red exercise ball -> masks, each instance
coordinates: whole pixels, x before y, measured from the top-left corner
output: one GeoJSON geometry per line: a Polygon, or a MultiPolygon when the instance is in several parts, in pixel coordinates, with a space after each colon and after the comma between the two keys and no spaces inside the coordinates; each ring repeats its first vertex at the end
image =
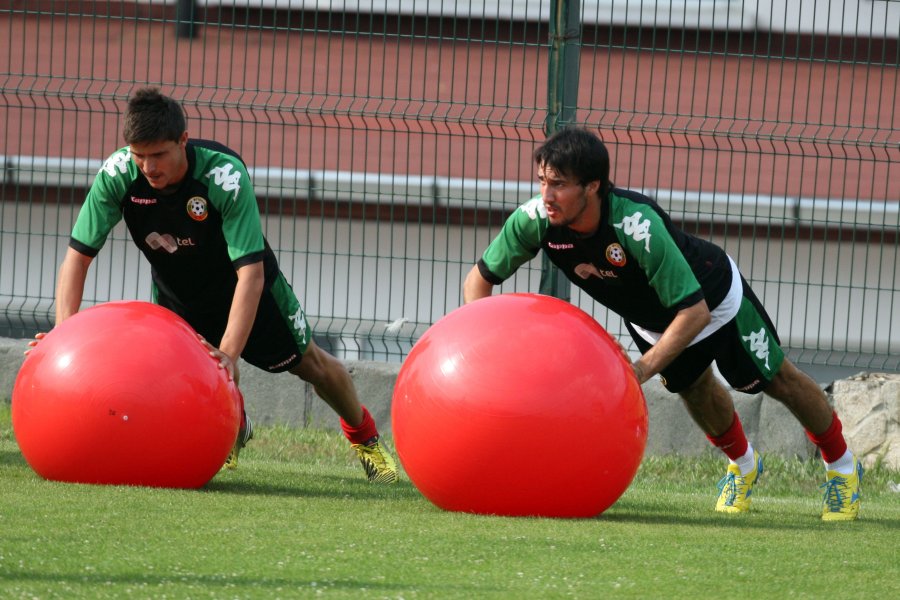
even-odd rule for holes
{"type": "Polygon", "coordinates": [[[399,371],[392,399],[392,425],[396,452],[410,480],[432,503],[445,510],[511,516],[594,517],[613,505],[630,485],[643,457],[648,431],[648,414],[642,390],[618,344],[591,316],[566,301],[537,294],[500,294],[469,303],[442,317],[418,339],[399,371]]]}
{"type": "Polygon", "coordinates": [[[239,392],[185,320],[163,307],[144,302],[126,301],[102,304],[80,311],[51,330],[27,355],[18,374],[12,394],[12,421],[14,433],[24,458],[35,472],[48,480],[96,484],[118,484],[195,489],[206,484],[222,466],[237,436],[241,406],[239,392]]]}

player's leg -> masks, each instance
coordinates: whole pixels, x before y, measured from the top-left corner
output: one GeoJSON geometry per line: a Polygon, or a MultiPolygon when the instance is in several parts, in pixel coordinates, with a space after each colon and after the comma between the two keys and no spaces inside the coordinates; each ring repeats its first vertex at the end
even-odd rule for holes
{"type": "Polygon", "coordinates": [[[718,363],[729,382],[737,389],[755,392],[761,390],[786,406],[804,428],[808,437],[818,448],[826,465],[826,478],[822,517],[826,520],[851,520],[857,518],[859,510],[859,491],[863,470],[848,448],[842,433],[841,422],[820,386],[784,356],[777,334],[765,310],[744,281],[744,299],[738,315],[733,322],[736,342],[718,363]]]}
{"type": "Polygon", "coordinates": [[[356,390],[348,371],[339,360],[315,344],[303,309],[287,281],[280,274],[271,287],[262,294],[256,320],[243,354],[244,360],[272,373],[287,371],[312,385],[314,391],[338,414],[344,433],[357,453],[370,481],[391,483],[397,480],[398,474],[395,462],[381,442],[375,421],[358,398],[356,390]]]}
{"type": "MultiPolygon", "coordinates": [[[[761,458],[746,438],[731,395],[715,376],[711,365],[725,337],[718,332],[704,340],[689,347],[660,373],[663,384],[669,391],[679,394],[688,412],[713,445],[720,449],[730,459],[726,474],[718,483],[719,493],[716,504],[716,510],[722,512],[744,512],[749,509],[752,489],[763,469],[761,458]]],[[[641,352],[646,352],[652,346],[633,330],[632,337],[641,352]]]]}
{"type": "Polygon", "coordinates": [[[288,371],[312,385],[316,393],[339,415],[342,430],[354,449],[370,481],[381,483],[395,483],[398,479],[398,471],[395,462],[381,440],[374,420],[368,410],[359,402],[356,390],[348,371],[340,361],[310,340],[299,364],[288,371]]]}
{"type": "Polygon", "coordinates": [[[712,368],[708,367],[696,381],[679,393],[693,419],[704,432],[711,443],[718,448],[728,457],[729,461],[725,476],[718,483],[719,494],[716,503],[716,511],[728,513],[742,513],[749,510],[754,486],[763,471],[763,460],[747,439],[730,394],[714,375],[712,368]]]}
{"type": "Polygon", "coordinates": [[[823,520],[832,521],[855,520],[859,515],[861,482],[864,470],[847,445],[842,432],[842,424],[837,414],[828,402],[826,394],[811,378],[800,370],[786,358],[781,369],[766,390],[767,394],[783,403],[804,427],[808,437],[818,448],[826,467],[826,481],[823,485],[824,491],[822,514],[823,520]]]}

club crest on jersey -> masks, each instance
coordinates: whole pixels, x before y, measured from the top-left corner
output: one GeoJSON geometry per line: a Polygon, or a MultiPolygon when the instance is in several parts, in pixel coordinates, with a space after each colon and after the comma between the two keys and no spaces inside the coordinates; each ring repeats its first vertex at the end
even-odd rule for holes
{"type": "Polygon", "coordinates": [[[207,202],[205,198],[197,196],[193,196],[187,202],[186,208],[188,214],[193,220],[201,222],[205,220],[208,216],[207,202]]]}
{"type": "Polygon", "coordinates": [[[624,250],[620,244],[616,243],[612,243],[606,248],[605,255],[608,262],[617,267],[624,267],[627,261],[624,250]]]}

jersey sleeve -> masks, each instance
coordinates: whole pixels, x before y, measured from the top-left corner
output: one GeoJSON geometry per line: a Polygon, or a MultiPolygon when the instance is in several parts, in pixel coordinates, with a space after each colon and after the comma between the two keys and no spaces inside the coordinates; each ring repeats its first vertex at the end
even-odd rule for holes
{"type": "Polygon", "coordinates": [[[223,153],[213,153],[214,158],[201,165],[198,160],[198,168],[203,170],[197,174],[197,179],[205,178],[209,180],[209,199],[222,215],[223,234],[227,244],[229,257],[236,268],[263,260],[265,244],[255,193],[248,172],[241,161],[223,153]]]}
{"type": "Polygon", "coordinates": [[[655,290],[663,307],[679,309],[694,305],[704,297],[699,283],[684,255],[669,232],[662,218],[650,206],[626,201],[620,208],[618,215],[613,215],[612,225],[617,231],[620,241],[630,255],[634,256],[645,274],[651,287],[655,290]]]}
{"type": "Polygon", "coordinates": [[[129,149],[125,147],[112,154],[101,167],[90,188],[76,220],[71,237],[70,246],[86,255],[95,256],[105,243],[109,233],[122,218],[122,200],[134,176],[134,168],[129,149]]]}
{"type": "Polygon", "coordinates": [[[511,277],[520,266],[535,257],[540,249],[542,240],[548,226],[546,213],[539,195],[519,207],[509,216],[496,238],[489,244],[478,264],[481,274],[488,281],[496,285],[511,277]]]}

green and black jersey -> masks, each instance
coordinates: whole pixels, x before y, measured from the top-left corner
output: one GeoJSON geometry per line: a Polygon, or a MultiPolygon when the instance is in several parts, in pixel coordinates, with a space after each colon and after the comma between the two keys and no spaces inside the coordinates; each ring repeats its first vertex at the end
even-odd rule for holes
{"type": "Polygon", "coordinates": [[[89,191],[73,229],[70,246],[85,255],[96,256],[114,226],[123,218],[134,241],[151,264],[155,292],[165,297],[170,306],[184,312],[230,303],[237,280],[236,268],[263,261],[267,290],[279,273],[276,257],[263,237],[256,198],[245,165],[237,154],[221,144],[203,140],[189,140],[186,149],[189,172],[174,192],[163,193],[151,187],[132,159],[128,146],[117,151],[105,161],[89,191]]]}
{"type": "Polygon", "coordinates": [[[677,312],[704,299],[712,311],[728,296],[733,276],[730,259],[722,249],[707,241],[688,235],[673,225],[669,216],[654,201],[636,192],[614,188],[602,202],[600,228],[591,236],[582,236],[568,228],[550,226],[541,196],[533,198],[518,208],[507,220],[499,235],[494,239],[478,262],[479,271],[488,282],[498,285],[508,278],[523,264],[543,250],[571,281],[596,300],[632,323],[650,331],[663,332],[673,320],[677,312]]]}

